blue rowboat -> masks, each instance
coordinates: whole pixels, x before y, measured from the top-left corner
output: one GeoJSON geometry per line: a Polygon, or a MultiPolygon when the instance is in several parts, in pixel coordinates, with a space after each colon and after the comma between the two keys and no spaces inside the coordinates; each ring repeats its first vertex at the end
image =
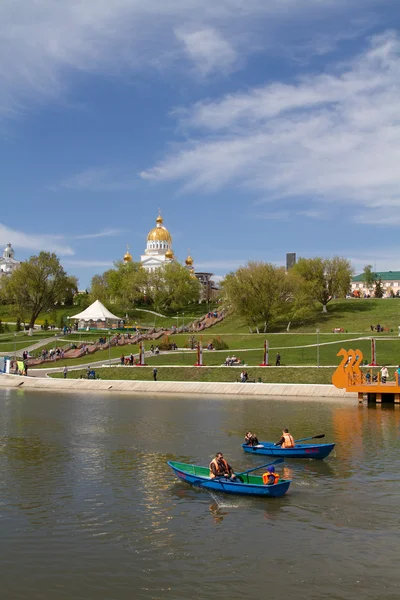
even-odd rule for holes
{"type": "Polygon", "coordinates": [[[243,473],[237,481],[233,481],[226,478],[220,478],[210,479],[209,474],[209,468],[190,464],[172,461],[168,461],[168,464],[179,479],[196,487],[200,487],[210,491],[249,496],[280,497],[286,493],[292,480],[282,480],[273,485],[265,485],[261,476],[256,476],[243,473]]]}
{"type": "Polygon", "coordinates": [[[334,443],[328,444],[297,444],[292,448],[281,448],[280,446],[276,446],[271,442],[261,442],[256,446],[250,446],[246,444],[242,444],[242,447],[245,452],[257,455],[263,455],[290,458],[300,458],[323,459],[327,457],[331,452],[335,445],[334,443]]]}

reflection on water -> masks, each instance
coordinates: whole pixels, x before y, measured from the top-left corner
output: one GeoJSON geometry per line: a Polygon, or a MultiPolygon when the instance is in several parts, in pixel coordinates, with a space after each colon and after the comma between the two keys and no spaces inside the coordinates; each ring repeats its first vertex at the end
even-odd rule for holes
{"type": "Polygon", "coordinates": [[[184,600],[193,597],[209,600],[250,596],[277,598],[288,594],[297,600],[320,600],[322,589],[326,598],[341,600],[391,598],[399,597],[399,580],[396,569],[398,552],[399,442],[400,412],[397,407],[366,408],[337,402],[302,402],[290,400],[173,398],[51,394],[4,390],[0,392],[0,511],[2,530],[0,545],[2,592],[6,600],[62,600],[95,598],[99,600],[163,599],[184,600]],[[292,460],[276,466],[282,477],[294,480],[287,495],[279,499],[248,498],[217,494],[179,482],[166,464],[169,459],[206,465],[220,449],[237,473],[266,462],[265,457],[251,457],[240,448],[245,430],[256,430],[259,438],[275,440],[287,425],[297,438],[323,433],[338,445],[326,461],[292,460]]]}

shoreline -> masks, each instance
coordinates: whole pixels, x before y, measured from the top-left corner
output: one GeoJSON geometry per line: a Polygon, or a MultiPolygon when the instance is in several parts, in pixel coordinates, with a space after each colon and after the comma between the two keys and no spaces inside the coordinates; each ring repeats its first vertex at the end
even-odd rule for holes
{"type": "Polygon", "coordinates": [[[318,384],[250,383],[224,382],[189,382],[167,381],[117,380],[60,379],[46,377],[40,378],[35,377],[1,374],[0,379],[0,388],[44,390],[55,391],[71,391],[110,392],[138,394],[199,394],[221,396],[238,396],[261,397],[266,396],[299,398],[297,399],[317,400],[321,398],[342,399],[357,402],[357,393],[349,393],[332,385],[318,384]]]}

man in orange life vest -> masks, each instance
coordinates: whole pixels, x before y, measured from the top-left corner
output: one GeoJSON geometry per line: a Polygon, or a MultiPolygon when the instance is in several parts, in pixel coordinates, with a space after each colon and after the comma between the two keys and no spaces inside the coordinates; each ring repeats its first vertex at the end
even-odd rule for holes
{"type": "Polygon", "coordinates": [[[293,436],[288,432],[290,431],[286,428],[282,431],[282,436],[278,442],[273,445],[277,446],[278,444],[282,448],[292,448],[295,446],[295,442],[293,436]]]}
{"type": "Polygon", "coordinates": [[[222,453],[218,452],[213,460],[211,461],[209,466],[210,470],[210,479],[213,479],[217,477],[226,477],[235,480],[236,476],[232,468],[223,457],[222,453]]]}

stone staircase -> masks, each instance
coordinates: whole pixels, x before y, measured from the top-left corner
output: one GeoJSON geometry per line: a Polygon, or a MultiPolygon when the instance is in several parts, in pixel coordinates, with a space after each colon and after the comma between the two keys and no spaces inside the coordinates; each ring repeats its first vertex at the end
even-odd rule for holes
{"type": "MultiPolygon", "coordinates": [[[[28,366],[32,367],[46,363],[52,364],[62,359],[74,359],[95,354],[97,351],[109,349],[109,345],[114,346],[118,346],[135,345],[144,340],[153,341],[159,340],[164,336],[169,336],[177,333],[192,332],[200,332],[222,321],[226,315],[223,310],[206,314],[199,320],[193,322],[186,327],[175,328],[166,330],[162,328],[150,329],[145,333],[141,333],[131,337],[126,334],[118,334],[112,337],[110,342],[100,343],[101,342],[90,343],[82,342],[76,347],[72,347],[72,343],[61,348],[64,352],[63,356],[57,355],[44,359],[40,357],[32,358],[28,358],[28,366]]],[[[51,340],[58,341],[52,337],[51,340]]]]}

